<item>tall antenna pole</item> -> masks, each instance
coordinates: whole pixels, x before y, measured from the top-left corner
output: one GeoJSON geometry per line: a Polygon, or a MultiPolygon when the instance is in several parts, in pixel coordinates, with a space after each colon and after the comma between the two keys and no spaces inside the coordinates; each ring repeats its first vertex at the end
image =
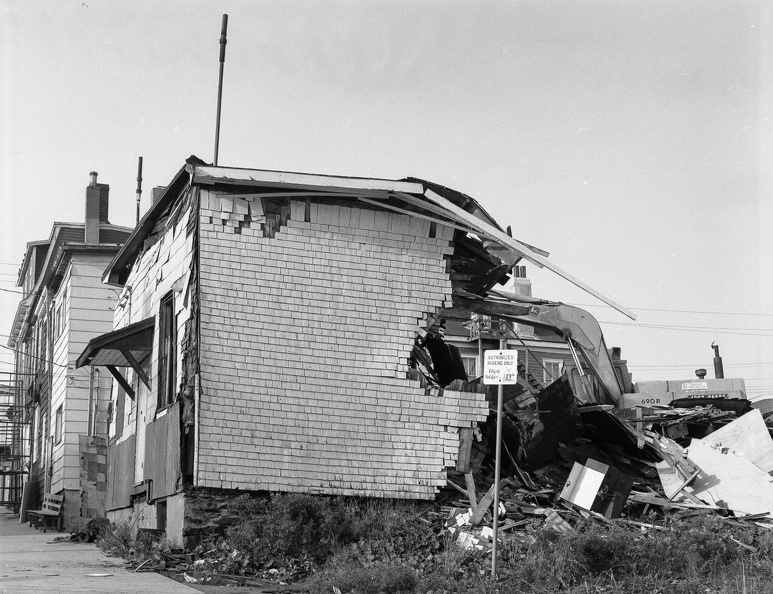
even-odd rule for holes
{"type": "Polygon", "coordinates": [[[136,223],[139,223],[140,219],[140,208],[142,189],[141,190],[142,178],[142,173],[143,157],[139,155],[138,166],[137,182],[136,197],[136,223]]]}
{"type": "Polygon", "coordinates": [[[217,166],[218,162],[219,136],[220,134],[220,122],[223,79],[226,46],[227,40],[226,36],[227,30],[228,15],[223,13],[220,43],[220,55],[219,60],[220,62],[217,107],[215,142],[214,155],[214,165],[217,166]]]}

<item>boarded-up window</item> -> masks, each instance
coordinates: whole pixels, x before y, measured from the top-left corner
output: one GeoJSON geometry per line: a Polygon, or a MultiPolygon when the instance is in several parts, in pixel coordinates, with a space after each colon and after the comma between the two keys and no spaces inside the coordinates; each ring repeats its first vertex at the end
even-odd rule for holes
{"type": "Polygon", "coordinates": [[[173,293],[169,292],[161,301],[159,313],[159,346],[158,369],[158,398],[157,403],[159,409],[173,403],[175,393],[176,361],[176,331],[173,293]]]}

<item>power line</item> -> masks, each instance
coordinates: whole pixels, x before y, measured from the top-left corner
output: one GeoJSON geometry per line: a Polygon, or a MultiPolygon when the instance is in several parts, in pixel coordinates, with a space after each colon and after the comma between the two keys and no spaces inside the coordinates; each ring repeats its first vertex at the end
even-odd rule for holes
{"type": "MultiPolygon", "coordinates": [[[[15,353],[20,353],[27,358],[32,359],[43,361],[49,363],[47,359],[40,357],[33,356],[29,354],[25,354],[18,350],[4,345],[0,345],[0,347],[15,353]]],[[[50,364],[59,367],[67,368],[68,366],[51,361],[50,364]]]]}
{"type": "MultiPolygon", "coordinates": [[[[710,311],[688,310],[650,308],[629,306],[629,309],[635,310],[674,313],[688,313],[714,315],[729,315],[752,316],[764,316],[773,317],[773,313],[760,313],[738,312],[726,312],[710,311]]],[[[596,304],[568,304],[578,307],[593,307],[608,308],[611,306],[596,304]]]]}
{"type": "MultiPolygon", "coordinates": [[[[689,367],[700,367],[706,363],[694,364],[683,363],[685,364],[671,365],[659,364],[645,365],[647,364],[638,365],[634,364],[627,367],[631,368],[666,368],[689,367]]],[[[773,362],[746,362],[744,363],[724,363],[723,367],[751,367],[758,366],[773,365],[773,362]]]]}
{"type": "Polygon", "coordinates": [[[599,320],[599,323],[621,326],[629,326],[639,328],[647,328],[673,330],[695,332],[725,334],[743,336],[754,336],[769,337],[773,338],[773,334],[763,334],[756,332],[760,330],[764,332],[773,332],[773,329],[764,328],[758,329],[734,328],[725,328],[699,327],[650,324],[636,323],[614,322],[599,320]],[[737,332],[737,330],[743,331],[748,330],[748,332],[737,332]]]}

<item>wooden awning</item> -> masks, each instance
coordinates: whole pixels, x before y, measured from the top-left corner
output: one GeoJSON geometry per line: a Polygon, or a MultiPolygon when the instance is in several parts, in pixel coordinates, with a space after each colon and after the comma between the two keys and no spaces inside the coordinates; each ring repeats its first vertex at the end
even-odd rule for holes
{"type": "Polygon", "coordinates": [[[76,368],[87,366],[105,366],[121,386],[133,399],[135,392],[117,368],[121,367],[131,367],[149,389],[149,380],[140,363],[152,353],[155,324],[155,317],[150,317],[109,333],[104,334],[91,340],[84,351],[77,359],[76,368]]]}

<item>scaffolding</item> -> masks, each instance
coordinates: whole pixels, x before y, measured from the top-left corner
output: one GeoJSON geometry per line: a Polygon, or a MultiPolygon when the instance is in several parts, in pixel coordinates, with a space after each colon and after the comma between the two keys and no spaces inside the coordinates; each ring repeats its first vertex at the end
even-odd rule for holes
{"type": "Polygon", "coordinates": [[[21,403],[19,386],[17,382],[0,380],[0,427],[0,506],[5,506],[17,511],[21,505],[25,477],[28,473],[28,457],[25,453],[24,439],[28,432],[28,426],[25,413],[21,403]]]}

